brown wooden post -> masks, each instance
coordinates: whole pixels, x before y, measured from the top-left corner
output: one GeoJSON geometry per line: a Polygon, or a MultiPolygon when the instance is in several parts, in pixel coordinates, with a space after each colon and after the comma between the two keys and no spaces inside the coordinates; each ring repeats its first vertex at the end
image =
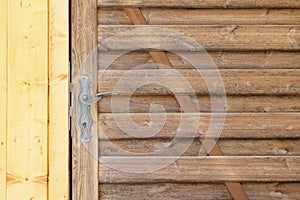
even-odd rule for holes
{"type": "MultiPolygon", "coordinates": [[[[96,52],[97,46],[97,5],[95,0],[72,0],[71,10],[72,32],[72,78],[73,86],[78,84],[78,77],[81,75],[87,75],[91,80],[90,90],[94,96],[97,89],[97,56],[96,52]]],[[[78,136],[77,125],[77,117],[78,113],[76,113],[77,97],[73,95],[72,106],[73,106],[72,127],[72,198],[75,200],[89,199],[88,200],[98,200],[98,147],[97,114],[97,105],[91,105],[91,112],[93,120],[93,137],[91,141],[86,143],[83,143],[78,136]]]]}

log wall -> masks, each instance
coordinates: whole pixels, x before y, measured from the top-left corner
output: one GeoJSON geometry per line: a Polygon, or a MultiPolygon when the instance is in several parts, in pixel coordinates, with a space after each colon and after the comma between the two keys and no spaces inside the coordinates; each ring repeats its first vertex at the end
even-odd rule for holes
{"type": "MultiPolygon", "coordinates": [[[[143,174],[125,173],[100,164],[99,169],[99,198],[104,199],[224,199],[249,199],[253,200],[278,199],[300,199],[300,147],[299,121],[300,107],[300,61],[300,2],[296,0],[278,1],[232,0],[228,1],[218,0],[103,0],[98,0],[98,44],[119,33],[136,28],[143,28],[144,32],[126,38],[123,43],[110,46],[103,51],[99,49],[98,62],[99,76],[98,91],[111,91],[119,79],[135,67],[142,64],[157,63],[157,57],[153,56],[153,52],[157,52],[160,58],[167,58],[167,64],[175,69],[189,81],[196,94],[191,100],[201,114],[199,118],[200,122],[197,135],[192,144],[177,162],[156,172],[143,174]],[[181,48],[180,45],[154,38],[164,37],[164,31],[160,32],[158,28],[166,28],[186,35],[202,45],[216,65],[223,79],[227,97],[227,104],[224,108],[227,113],[222,133],[217,143],[218,152],[206,158],[197,158],[201,143],[201,138],[205,137],[210,121],[211,115],[219,115],[223,110],[216,110],[212,113],[210,96],[205,83],[197,74],[189,61],[171,52],[159,52],[159,49],[143,50],[128,52],[134,46],[145,46],[154,41],[159,48],[160,42],[172,52],[184,52],[186,56],[200,53],[192,49],[181,48]],[[116,51],[127,52],[110,64],[109,68],[103,71],[103,63],[116,51]],[[146,36],[153,39],[145,40],[146,36]]],[[[180,120],[181,113],[185,111],[169,90],[159,85],[148,85],[138,89],[131,98],[129,109],[120,104],[112,114],[111,97],[105,97],[99,104],[99,128],[104,131],[99,132],[99,154],[105,157],[113,154],[116,164],[123,165],[122,157],[128,152],[152,153],[158,147],[172,145],[172,139],[180,120]],[[114,119],[114,115],[122,116],[129,112],[132,118],[137,124],[144,125],[150,122],[149,109],[152,104],[163,105],[167,113],[167,120],[163,129],[155,136],[145,139],[140,139],[130,136],[120,129],[114,119]],[[114,143],[119,148],[112,148],[107,139],[114,143]]],[[[141,71],[150,69],[165,78],[173,75],[154,65],[144,65],[141,71]]],[[[209,67],[203,66],[202,70],[211,71],[209,67]]],[[[126,82],[129,88],[134,84],[126,82]]],[[[187,97],[189,92],[181,91],[187,97]]],[[[115,98],[126,99],[123,95],[115,98]]],[[[180,81],[172,83],[180,85],[180,81]]]]}

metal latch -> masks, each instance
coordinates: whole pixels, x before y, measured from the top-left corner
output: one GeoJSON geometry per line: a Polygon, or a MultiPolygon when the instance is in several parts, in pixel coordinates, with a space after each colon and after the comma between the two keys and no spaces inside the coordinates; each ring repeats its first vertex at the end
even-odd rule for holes
{"type": "Polygon", "coordinates": [[[107,92],[98,93],[95,98],[92,98],[92,94],[91,96],[89,85],[90,87],[90,78],[86,76],[81,76],[80,78],[79,76],[79,81],[80,91],[78,97],[79,117],[78,123],[79,129],[79,135],[82,142],[90,142],[92,137],[91,128],[93,124],[93,121],[92,116],[90,111],[91,109],[91,105],[95,104],[96,103],[105,95],[109,95],[118,96],[118,94],[117,93],[107,92]]]}

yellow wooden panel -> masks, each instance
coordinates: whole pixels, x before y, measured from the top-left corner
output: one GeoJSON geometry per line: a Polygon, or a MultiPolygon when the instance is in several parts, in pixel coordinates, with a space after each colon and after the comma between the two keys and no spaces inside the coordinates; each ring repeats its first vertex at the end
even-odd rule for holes
{"type": "Polygon", "coordinates": [[[0,161],[0,199],[5,199],[6,197],[6,142],[6,116],[7,114],[6,109],[7,101],[6,103],[7,85],[7,0],[4,0],[0,1],[0,161]]]}
{"type": "Polygon", "coordinates": [[[8,100],[7,147],[7,198],[12,200],[27,199],[47,199],[47,190],[48,168],[47,158],[48,152],[48,113],[48,31],[48,0],[35,0],[17,1],[8,1],[8,100]]]}
{"type": "Polygon", "coordinates": [[[49,49],[49,81],[50,86],[49,99],[49,172],[49,195],[48,193],[49,200],[69,199],[69,154],[68,109],[69,104],[68,91],[69,73],[68,60],[68,1],[56,0],[50,0],[49,3],[50,16],[49,21],[49,40],[50,44],[49,49]]]}

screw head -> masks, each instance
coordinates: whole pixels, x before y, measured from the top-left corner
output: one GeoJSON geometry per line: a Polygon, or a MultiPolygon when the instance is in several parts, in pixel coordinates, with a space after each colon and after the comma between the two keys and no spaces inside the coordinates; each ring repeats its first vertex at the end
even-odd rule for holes
{"type": "Polygon", "coordinates": [[[86,94],[85,93],[82,97],[83,100],[88,100],[88,95],[86,94]]]}

